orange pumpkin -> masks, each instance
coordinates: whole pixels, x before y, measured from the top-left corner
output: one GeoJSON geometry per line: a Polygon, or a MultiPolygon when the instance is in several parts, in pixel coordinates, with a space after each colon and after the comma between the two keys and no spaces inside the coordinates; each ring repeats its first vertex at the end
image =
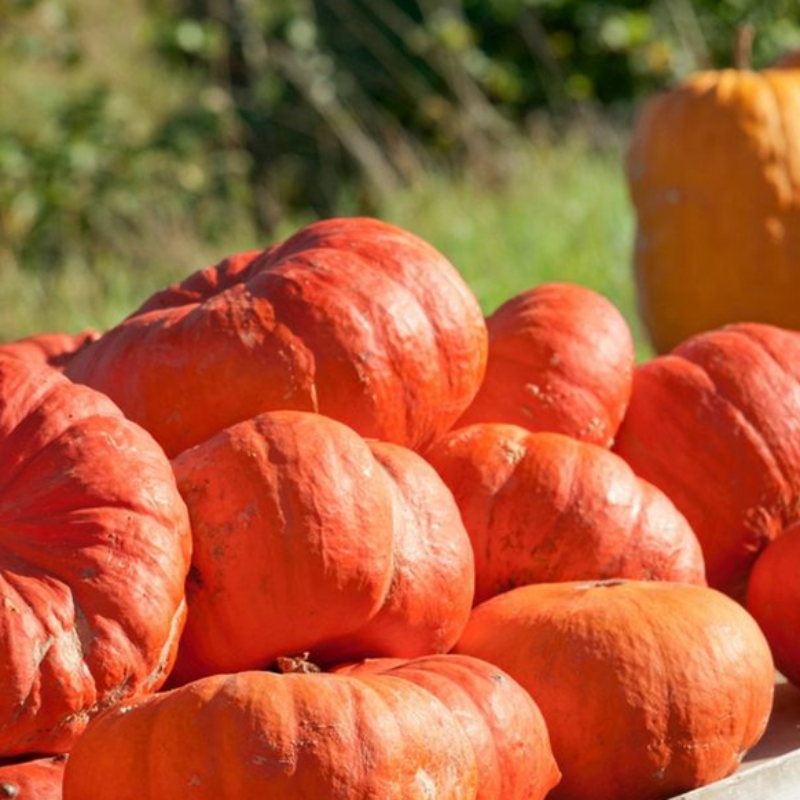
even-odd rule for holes
{"type": "Polygon", "coordinates": [[[453,266],[430,245],[406,231],[374,219],[329,219],[309,226],[286,241],[254,257],[251,251],[229,259],[157,294],[138,311],[69,363],[68,376],[108,394],[130,419],[144,426],[172,457],[229,426],[268,411],[284,409],[314,411],[347,423],[361,434],[420,449],[448,430],[473,399],[485,371],[487,331],[477,300],[453,266]]]}
{"type": "Polygon", "coordinates": [[[736,770],[745,752],[763,735],[773,703],[774,670],[769,648],[757,624],[738,603],[711,589],[683,584],[615,581],[545,584],[517,588],[477,606],[455,651],[490,661],[512,676],[530,692],[543,713],[563,779],[550,796],[555,800],[662,800],[722,778],[736,770]]]}
{"type": "Polygon", "coordinates": [[[800,328],[800,210],[800,79],[794,70],[774,69],[762,72],[728,69],[694,74],[677,87],[648,101],[635,124],[626,172],[637,219],[634,265],[640,312],[656,350],[665,353],[690,335],[735,322],[765,322],[783,327],[800,328]]]}
{"type": "Polygon", "coordinates": [[[661,491],[637,477],[622,459],[603,448],[557,434],[531,433],[514,425],[478,424],[454,431],[442,438],[427,456],[454,494],[475,552],[476,603],[519,585],[542,582],[617,577],[681,581],[706,584],[701,547],[684,517],[661,491]]]}
{"type": "Polygon", "coordinates": [[[0,757],[32,753],[45,754],[66,752],[94,713],[123,700],[159,689],[171,667],[186,614],[184,586],[189,566],[191,541],[186,507],[179,495],[169,461],[150,435],[130,421],[102,394],[72,383],[50,367],[4,356],[0,358],[0,532],[0,757]]]}
{"type": "Polygon", "coordinates": [[[190,510],[195,548],[187,589],[189,612],[176,667],[176,680],[268,666],[277,658],[310,650],[313,660],[328,663],[373,655],[412,657],[451,649],[467,620],[473,599],[474,571],[472,550],[451,493],[423,458],[400,446],[364,440],[344,424],[312,413],[279,410],[233,426],[181,455],[173,462],[179,488],[190,510]]]}
{"type": "Polygon", "coordinates": [[[482,422],[510,423],[535,431],[559,432],[595,444],[609,447],[624,415],[631,392],[634,355],[632,336],[626,322],[614,305],[601,295],[582,286],[555,283],[541,285],[520,294],[500,306],[487,320],[489,351],[486,374],[477,396],[455,427],[482,422]]]}
{"type": "Polygon", "coordinates": [[[438,698],[413,682],[389,675],[274,674],[262,671],[209,677],[180,688],[113,709],[96,718],[74,747],[64,776],[64,800],[161,800],[190,797],[196,800],[267,798],[271,800],[323,800],[441,798],[449,800],[474,800],[477,790],[477,764],[472,744],[460,720],[438,698]]]}
{"type": "Polygon", "coordinates": [[[800,343],[799,333],[764,325],[740,324],[692,337],[669,354],[652,360],[637,369],[629,409],[617,437],[615,448],[637,474],[659,487],[687,518],[702,546],[709,584],[740,598],[749,572],[759,552],[798,518],[797,498],[800,493],[800,343]]]}

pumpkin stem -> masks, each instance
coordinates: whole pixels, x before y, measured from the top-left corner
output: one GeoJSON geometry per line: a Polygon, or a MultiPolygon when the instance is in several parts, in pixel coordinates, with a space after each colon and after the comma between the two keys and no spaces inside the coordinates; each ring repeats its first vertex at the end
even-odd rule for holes
{"type": "Polygon", "coordinates": [[[321,668],[309,660],[310,653],[307,651],[298,656],[294,656],[278,657],[276,661],[279,671],[283,674],[305,674],[318,673],[322,672],[321,668]]]}
{"type": "Polygon", "coordinates": [[[750,23],[745,23],[738,26],[735,35],[733,57],[734,65],[737,70],[750,70],[752,67],[752,49],[755,32],[754,26],[750,23]]]}

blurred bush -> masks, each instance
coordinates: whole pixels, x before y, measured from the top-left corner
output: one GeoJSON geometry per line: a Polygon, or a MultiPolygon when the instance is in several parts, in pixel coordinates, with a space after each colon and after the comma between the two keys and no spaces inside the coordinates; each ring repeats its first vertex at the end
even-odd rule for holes
{"type": "Polygon", "coordinates": [[[746,20],[757,27],[755,64],[762,67],[786,49],[800,45],[800,10],[795,0],[611,0],[148,0],[116,0],[0,0],[0,69],[5,85],[0,97],[0,269],[54,268],[69,262],[88,264],[111,257],[135,265],[156,258],[172,258],[177,239],[217,241],[272,233],[288,213],[376,212],[399,186],[416,181],[437,158],[470,167],[490,185],[515,169],[512,142],[542,124],[557,130],[584,120],[626,121],[639,98],[695,69],[728,65],[735,27],[746,20]]]}

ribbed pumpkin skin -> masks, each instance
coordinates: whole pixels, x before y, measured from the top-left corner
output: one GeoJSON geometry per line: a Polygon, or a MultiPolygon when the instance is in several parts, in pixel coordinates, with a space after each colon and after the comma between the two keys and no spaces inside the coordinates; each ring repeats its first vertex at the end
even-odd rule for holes
{"type": "Polygon", "coordinates": [[[640,311],[655,348],[666,353],[688,336],[734,322],[760,322],[800,329],[800,307],[795,300],[800,292],[800,82],[792,71],[777,69],[759,72],[729,70],[697,73],[673,90],[654,97],[645,106],[635,126],[627,166],[628,182],[638,221],[634,263],[640,311]]]}
{"type": "Polygon", "coordinates": [[[224,428],[267,411],[282,409],[316,411],[344,422],[362,434],[414,448],[425,446],[450,427],[474,397],[485,370],[487,332],[477,301],[452,265],[431,246],[399,228],[371,219],[332,219],[312,225],[253,260],[247,252],[159,294],[69,365],[69,378],[106,392],[129,417],[151,431],[171,457],[224,428]]]}
{"type": "Polygon", "coordinates": [[[399,662],[395,659],[373,659],[336,669],[337,674],[356,676],[371,674],[388,675],[410,681],[432,693],[458,718],[473,745],[478,767],[478,788],[476,800],[541,800],[560,781],[560,773],[553,757],[546,726],[540,711],[530,696],[519,684],[493,665],[469,656],[451,654],[433,656],[399,662]]]}
{"type": "Polygon", "coordinates": [[[548,431],[561,433],[603,446],[609,446],[624,415],[631,391],[634,357],[632,336],[625,320],[614,306],[603,296],[582,286],[556,283],[542,285],[521,293],[500,306],[487,320],[489,351],[486,375],[477,396],[455,427],[482,422],[494,422],[515,424],[533,431],[548,431]]]}
{"type": "Polygon", "coordinates": [[[703,548],[709,585],[740,597],[752,563],[763,548],[797,518],[796,496],[800,493],[800,355],[800,334],[768,326],[742,324],[690,338],[670,355],[655,359],[637,369],[631,403],[614,448],[640,476],[662,489],[688,519],[703,548]]]}
{"type": "Polygon", "coordinates": [[[62,800],[62,788],[63,774],[67,758],[66,754],[52,757],[4,764],[0,761],[0,798],[14,798],[14,800],[62,800]]]}
{"type": "Polygon", "coordinates": [[[557,434],[531,433],[514,425],[478,424],[449,433],[428,454],[428,458],[454,495],[473,546],[476,565],[476,604],[514,587],[532,583],[618,577],[705,584],[703,557],[697,539],[683,516],[660,490],[638,478],[622,459],[600,447],[557,434]]]}
{"type": "Polygon", "coordinates": [[[78,352],[98,339],[101,334],[93,330],[86,330],[74,335],[61,333],[39,334],[27,337],[16,341],[0,344],[0,356],[8,356],[42,364],[46,364],[62,372],[67,364],[78,352]]]}
{"type": "Polygon", "coordinates": [[[492,599],[477,607],[455,651],[491,661],[528,689],[544,715],[563,782],[548,796],[555,800],[660,800],[725,777],[737,768],[743,755],[763,734],[772,706],[774,671],[768,646],[755,621],[736,602],[709,588],[670,583],[612,581],[550,584],[522,587],[492,599]]]}
{"type": "Polygon", "coordinates": [[[760,626],[770,645],[778,670],[796,685],[800,687],[800,642],[797,635],[800,618],[800,525],[795,525],[779,538],[768,545],[760,554],[754,565],[747,585],[746,606],[760,626]]]}
{"type": "Polygon", "coordinates": [[[168,460],[147,432],[126,420],[108,399],[88,388],[75,385],[48,367],[2,356],[0,366],[0,612],[0,757],[31,753],[65,752],[93,713],[113,703],[159,687],[170,669],[185,616],[184,583],[189,566],[191,542],[186,507],[179,496],[168,460]]]}
{"type": "Polygon", "coordinates": [[[386,676],[351,677],[323,674],[241,673],[210,677],[172,691],[147,698],[130,707],[112,709],[94,721],[72,751],[65,775],[64,800],[161,800],[186,797],[201,800],[227,798],[285,800],[351,800],[358,797],[373,800],[471,800],[476,797],[477,768],[471,744],[454,715],[430,693],[402,679],[386,676]]]}
{"type": "Polygon", "coordinates": [[[173,461],[179,488],[190,510],[195,547],[187,590],[189,616],[176,667],[176,681],[267,666],[277,658],[309,650],[313,661],[331,662],[374,655],[414,656],[450,650],[467,621],[472,603],[475,570],[470,545],[453,498],[433,469],[418,455],[396,445],[367,442],[342,423],[305,412],[279,410],[231,427],[173,461]]]}

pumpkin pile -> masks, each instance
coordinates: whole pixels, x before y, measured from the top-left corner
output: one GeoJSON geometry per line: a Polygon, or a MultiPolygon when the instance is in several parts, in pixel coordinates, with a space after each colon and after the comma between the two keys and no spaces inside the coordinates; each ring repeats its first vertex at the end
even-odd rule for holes
{"type": "Polygon", "coordinates": [[[539,286],[511,299],[486,320],[456,269],[435,249],[408,232],[374,219],[320,221],[267,250],[242,252],[163,290],[103,335],[38,338],[0,349],[0,797],[76,800],[170,800],[183,797],[412,800],[662,800],[729,775],[765,731],[773,700],[774,656],[790,678],[800,680],[800,651],[782,636],[800,565],[800,519],[800,335],[763,325],[740,325],[694,337],[669,354],[635,369],[631,334],[616,308],[589,289],[563,284],[539,286]]]}

